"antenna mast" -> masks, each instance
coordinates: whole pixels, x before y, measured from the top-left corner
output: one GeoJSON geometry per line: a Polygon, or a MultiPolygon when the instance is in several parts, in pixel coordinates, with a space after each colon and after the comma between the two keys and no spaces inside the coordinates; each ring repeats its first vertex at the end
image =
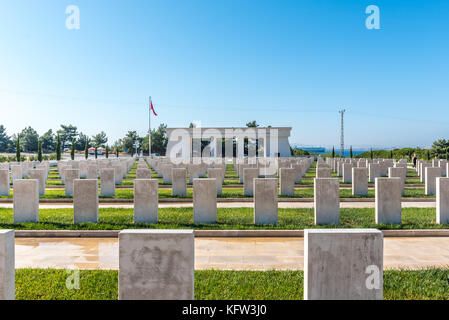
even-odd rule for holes
{"type": "Polygon", "coordinates": [[[340,142],[341,152],[341,156],[344,157],[344,113],[347,111],[344,109],[342,110],[339,111],[339,112],[341,116],[341,129],[340,142]]]}

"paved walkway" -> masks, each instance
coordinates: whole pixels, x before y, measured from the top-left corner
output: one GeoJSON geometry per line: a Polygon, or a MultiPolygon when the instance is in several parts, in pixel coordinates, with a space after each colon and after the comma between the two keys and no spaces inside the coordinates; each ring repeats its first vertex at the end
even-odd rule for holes
{"type": "MultiPolygon", "coordinates": [[[[312,202],[278,202],[278,208],[314,208],[314,203],[312,202]]],[[[218,208],[253,208],[254,204],[251,202],[226,202],[222,203],[218,202],[217,205],[218,208]]],[[[375,202],[340,202],[340,208],[374,208],[375,202]]],[[[402,202],[402,208],[435,208],[435,202],[402,202]]],[[[172,208],[193,207],[193,203],[159,203],[159,208],[172,208]]],[[[50,209],[73,208],[73,204],[40,204],[39,209],[50,209]]],[[[99,208],[133,208],[133,204],[99,204],[99,208]]],[[[13,203],[0,203],[0,208],[13,208],[13,203]]]]}
{"type": "MultiPolygon", "coordinates": [[[[240,270],[303,270],[303,238],[195,238],[195,269],[240,270]]],[[[73,266],[83,269],[118,269],[118,239],[90,238],[54,239],[44,239],[16,238],[16,268],[65,268],[73,266]]],[[[417,269],[434,266],[449,268],[449,237],[422,237],[418,238],[384,238],[384,269],[417,269]]]]}

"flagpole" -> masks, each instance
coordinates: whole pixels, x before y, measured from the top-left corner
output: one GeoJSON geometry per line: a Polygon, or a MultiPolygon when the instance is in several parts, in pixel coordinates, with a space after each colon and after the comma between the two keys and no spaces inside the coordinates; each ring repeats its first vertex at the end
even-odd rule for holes
{"type": "Polygon", "coordinates": [[[151,157],[151,114],[152,110],[151,109],[151,95],[149,98],[149,157],[151,157]]]}

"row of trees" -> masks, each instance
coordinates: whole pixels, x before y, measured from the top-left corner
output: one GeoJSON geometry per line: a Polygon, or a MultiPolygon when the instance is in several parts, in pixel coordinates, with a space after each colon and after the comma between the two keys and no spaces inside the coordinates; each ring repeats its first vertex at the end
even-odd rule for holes
{"type": "Polygon", "coordinates": [[[61,125],[61,129],[55,132],[51,129],[46,132],[41,136],[39,136],[36,130],[31,127],[25,127],[20,133],[7,136],[6,129],[3,125],[0,125],[0,152],[12,153],[16,151],[17,140],[20,140],[21,151],[26,152],[38,152],[38,145],[40,140],[42,152],[47,153],[56,152],[56,141],[59,135],[62,150],[72,147],[73,143],[76,151],[80,151],[84,150],[87,143],[95,147],[104,147],[108,141],[107,135],[103,131],[89,138],[86,134],[78,131],[76,126],[70,125],[61,125]]]}
{"type": "MultiPolygon", "coordinates": [[[[149,135],[139,136],[136,131],[128,131],[124,138],[117,140],[112,146],[114,150],[118,150],[126,152],[132,155],[136,153],[140,154],[141,152],[147,155],[149,152],[149,135]]],[[[165,155],[166,150],[168,141],[166,131],[167,125],[162,124],[156,129],[151,129],[151,154],[156,153],[161,155],[165,155]]]]}
{"type": "MultiPolygon", "coordinates": [[[[435,148],[435,142],[432,149],[412,148],[401,148],[389,150],[373,150],[372,148],[368,151],[357,155],[353,155],[352,146],[350,147],[349,158],[370,158],[372,159],[377,158],[404,159],[412,160],[414,154],[416,154],[417,158],[423,160],[431,160],[432,158],[445,159],[449,159],[449,147],[446,149],[442,149],[438,152],[435,148]]],[[[331,153],[322,156],[334,158],[337,157],[341,157],[341,155],[336,153],[333,146],[331,153]]]]}

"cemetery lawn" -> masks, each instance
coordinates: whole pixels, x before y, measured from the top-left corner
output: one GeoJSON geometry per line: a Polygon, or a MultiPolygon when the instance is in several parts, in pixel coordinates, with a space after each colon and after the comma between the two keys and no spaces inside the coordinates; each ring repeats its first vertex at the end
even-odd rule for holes
{"type": "MultiPolygon", "coordinates": [[[[73,224],[73,209],[66,208],[58,209],[39,209],[39,223],[13,223],[13,208],[0,208],[0,228],[5,229],[28,230],[100,230],[145,229],[185,229],[208,230],[297,230],[315,228],[335,228],[335,225],[314,225],[314,209],[278,209],[278,223],[274,225],[253,225],[253,208],[217,208],[217,224],[193,224],[193,208],[159,208],[159,220],[157,224],[138,223],[134,224],[133,219],[133,209],[121,208],[99,208],[99,223],[91,223],[73,224]]],[[[374,228],[386,230],[409,229],[449,229],[449,224],[436,224],[436,208],[402,208],[402,225],[375,224],[374,208],[352,208],[340,210],[340,223],[339,228],[374,228]]]]}
{"type": "MultiPolygon", "coordinates": [[[[243,188],[222,188],[222,194],[217,196],[217,198],[253,198],[244,195],[243,188]]],[[[412,198],[435,198],[435,195],[425,195],[425,188],[405,188],[405,193],[403,197],[412,198]]],[[[65,195],[65,190],[61,188],[59,189],[47,189],[45,196],[40,196],[41,199],[57,199],[72,198],[65,195]]],[[[278,196],[281,198],[314,198],[314,188],[303,188],[301,189],[295,189],[294,196],[278,196]]],[[[187,196],[172,196],[172,188],[161,188],[159,191],[159,198],[193,198],[193,188],[187,188],[187,196]]],[[[116,188],[116,195],[112,197],[106,197],[100,196],[100,198],[125,199],[133,200],[134,192],[133,188],[122,189],[116,188]]],[[[353,196],[350,188],[345,189],[340,189],[340,198],[375,198],[375,190],[369,188],[367,196],[353,196]]],[[[6,198],[13,199],[13,189],[11,189],[9,196],[0,196],[0,198],[6,198]]]]}
{"type": "MultiPolygon", "coordinates": [[[[195,272],[195,300],[228,300],[232,299],[243,300],[303,300],[303,279],[304,275],[302,271],[235,271],[199,270],[195,272]]],[[[47,269],[16,269],[16,300],[116,300],[118,295],[118,271],[108,270],[80,270],[80,290],[74,289],[70,290],[66,288],[66,281],[69,274],[65,270],[47,269]]],[[[439,269],[428,269],[424,270],[384,270],[384,300],[406,300],[449,299],[449,270],[439,269]]]]}

